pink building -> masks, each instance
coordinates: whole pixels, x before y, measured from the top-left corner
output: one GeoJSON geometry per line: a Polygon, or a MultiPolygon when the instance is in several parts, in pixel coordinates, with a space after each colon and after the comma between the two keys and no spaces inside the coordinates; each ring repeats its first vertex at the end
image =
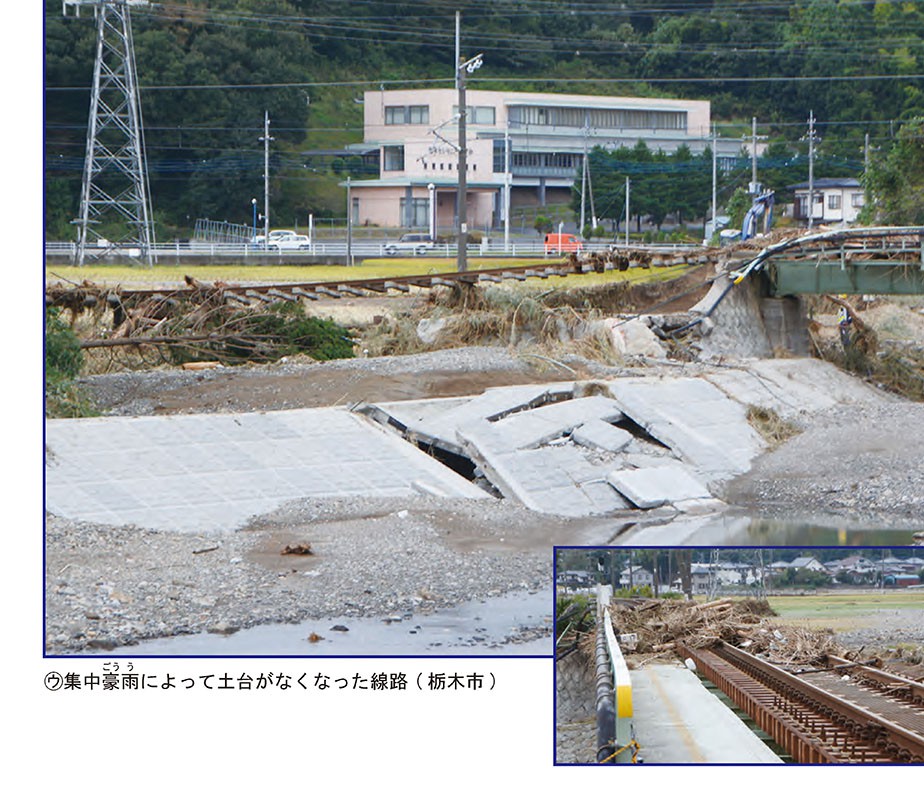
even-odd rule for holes
{"type": "MultiPolygon", "coordinates": [[[[685,144],[696,154],[711,145],[710,104],[702,101],[470,90],[466,90],[467,122],[467,212],[470,229],[485,231],[502,226],[504,215],[504,190],[509,175],[511,212],[520,207],[568,203],[575,178],[580,179],[583,155],[594,147],[633,147],[640,139],[654,150],[673,151],[685,144]]],[[[372,90],[364,93],[364,143],[350,147],[379,158],[379,178],[352,182],[352,217],[354,224],[429,229],[434,222],[438,233],[454,233],[458,176],[458,94],[454,89],[372,90]]],[[[733,158],[739,154],[741,140],[718,140],[719,157],[733,158]]]]}

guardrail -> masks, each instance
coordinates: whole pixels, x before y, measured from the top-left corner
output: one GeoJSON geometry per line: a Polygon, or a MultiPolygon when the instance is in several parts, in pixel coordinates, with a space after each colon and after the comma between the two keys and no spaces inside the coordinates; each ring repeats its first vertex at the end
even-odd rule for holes
{"type": "MultiPolygon", "coordinates": [[[[346,241],[332,241],[316,242],[308,249],[264,249],[260,246],[247,243],[210,243],[192,242],[159,243],[152,247],[156,258],[164,260],[192,257],[237,257],[261,259],[276,258],[280,260],[343,257],[347,255],[346,241]]],[[[506,250],[502,242],[490,240],[486,243],[471,244],[466,247],[468,257],[560,257],[557,250],[546,254],[543,241],[511,242],[506,250]]],[[[390,240],[352,242],[350,252],[355,257],[389,257],[385,250],[390,240]]],[[[90,247],[86,248],[88,255],[104,259],[138,258],[141,250],[131,247],[90,247]]],[[[76,243],[49,241],[45,243],[45,257],[76,257],[76,243]]],[[[644,249],[650,252],[670,253],[699,248],[694,245],[677,244],[673,245],[629,245],[634,249],[644,249]]],[[[458,247],[454,244],[438,244],[419,257],[440,258],[456,258],[458,247]]],[[[626,247],[609,243],[588,242],[584,246],[584,252],[604,252],[615,246],[626,247]]],[[[395,257],[414,257],[413,250],[398,253],[395,257]]]]}
{"type": "Polygon", "coordinates": [[[634,736],[632,686],[630,674],[613,627],[609,611],[609,604],[612,593],[611,587],[602,585],[598,587],[597,602],[596,680],[597,696],[596,704],[598,728],[597,745],[597,761],[603,763],[636,763],[639,747],[634,736]]]}

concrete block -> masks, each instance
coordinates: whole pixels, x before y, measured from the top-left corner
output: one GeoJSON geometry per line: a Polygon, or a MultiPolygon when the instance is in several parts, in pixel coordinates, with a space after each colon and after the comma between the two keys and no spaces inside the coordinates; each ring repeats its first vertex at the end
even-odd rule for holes
{"type": "Polygon", "coordinates": [[[704,485],[683,469],[664,467],[639,469],[627,469],[611,472],[606,478],[614,488],[637,507],[643,509],[649,509],[676,501],[709,498],[710,494],[704,485]]]}
{"type": "Polygon", "coordinates": [[[572,432],[571,437],[575,444],[594,450],[601,450],[613,453],[619,453],[629,446],[633,440],[633,434],[619,427],[601,419],[595,419],[586,422],[572,432]]]}
{"type": "Polygon", "coordinates": [[[239,528],[252,516],[267,512],[294,498],[362,495],[407,496],[424,489],[448,496],[482,498],[490,495],[391,432],[345,409],[325,408],[249,414],[212,414],[92,419],[50,420],[45,427],[49,461],[46,470],[46,509],[66,517],[118,525],[127,523],[162,530],[214,530],[239,528]]]}
{"type": "Polygon", "coordinates": [[[610,385],[612,393],[627,416],[641,426],[654,438],[671,449],[675,455],[712,479],[725,479],[748,470],[751,462],[764,448],[764,442],[747,422],[746,408],[723,394],[717,387],[702,379],[678,378],[646,378],[613,381],[610,385]]]}
{"type": "Polygon", "coordinates": [[[517,413],[491,423],[496,441],[509,444],[512,449],[523,449],[536,447],[569,433],[586,422],[592,420],[618,421],[624,415],[614,400],[601,396],[591,396],[552,404],[517,413]]]}

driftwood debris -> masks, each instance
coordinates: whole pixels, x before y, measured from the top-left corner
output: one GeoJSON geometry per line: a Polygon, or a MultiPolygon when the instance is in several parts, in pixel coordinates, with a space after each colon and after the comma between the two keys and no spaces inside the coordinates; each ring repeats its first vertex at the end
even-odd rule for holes
{"type": "Polygon", "coordinates": [[[721,641],[740,647],[780,664],[814,664],[828,654],[844,655],[844,651],[837,643],[832,633],[787,625],[774,618],[774,612],[766,600],[725,598],[702,603],[679,600],[641,600],[634,604],[617,598],[612,601],[609,609],[615,629],[620,633],[634,633],[638,638],[637,653],[662,654],[674,651],[680,640],[694,648],[706,647],[721,641]]]}
{"type": "Polygon", "coordinates": [[[292,545],[288,545],[279,553],[282,555],[315,555],[309,543],[299,543],[292,545]]]}

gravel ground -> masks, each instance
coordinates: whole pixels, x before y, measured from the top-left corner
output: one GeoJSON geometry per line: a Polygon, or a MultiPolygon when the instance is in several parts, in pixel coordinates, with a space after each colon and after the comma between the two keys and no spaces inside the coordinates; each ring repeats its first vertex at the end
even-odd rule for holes
{"type": "MultiPolygon", "coordinates": [[[[384,617],[431,610],[515,589],[549,589],[553,545],[606,544],[615,534],[614,527],[537,515],[510,502],[431,500],[420,497],[406,500],[296,501],[230,535],[186,535],[74,522],[49,515],[46,522],[47,650],[60,654],[132,644],[136,640],[213,630],[224,632],[264,623],[351,616],[384,617]],[[311,543],[314,556],[279,556],[286,544],[311,543]]],[[[411,356],[344,360],[320,364],[291,360],[270,366],[190,371],[168,369],[90,377],[83,383],[105,413],[116,415],[261,410],[479,393],[489,386],[638,374],[641,370],[606,368],[581,359],[565,359],[570,368],[516,355],[506,349],[481,347],[439,351],[411,356]]],[[[924,446],[924,405],[896,402],[826,414],[805,423],[803,433],[757,461],[752,471],[730,484],[725,499],[765,511],[781,508],[789,512],[886,513],[924,524],[924,468],[919,447],[924,446]]]]}
{"type": "Polygon", "coordinates": [[[775,450],[759,458],[749,472],[733,481],[726,489],[724,500],[763,509],[784,508],[792,512],[880,513],[908,518],[912,524],[924,526],[924,466],[922,452],[924,445],[924,404],[896,401],[883,404],[846,408],[816,416],[803,432],[775,450]]]}
{"type": "MultiPolygon", "coordinates": [[[[225,633],[258,624],[333,617],[390,617],[417,614],[522,589],[550,592],[552,535],[566,525],[561,519],[540,517],[506,501],[473,501],[415,498],[408,499],[322,500],[293,502],[267,516],[253,519],[247,528],[232,533],[189,535],[77,522],[49,515],[46,520],[46,649],[53,653],[70,653],[131,644],[143,639],[208,631],[225,633]],[[313,555],[280,555],[284,547],[309,544],[313,555]]],[[[546,627],[520,635],[523,640],[549,635],[546,627]]]]}

